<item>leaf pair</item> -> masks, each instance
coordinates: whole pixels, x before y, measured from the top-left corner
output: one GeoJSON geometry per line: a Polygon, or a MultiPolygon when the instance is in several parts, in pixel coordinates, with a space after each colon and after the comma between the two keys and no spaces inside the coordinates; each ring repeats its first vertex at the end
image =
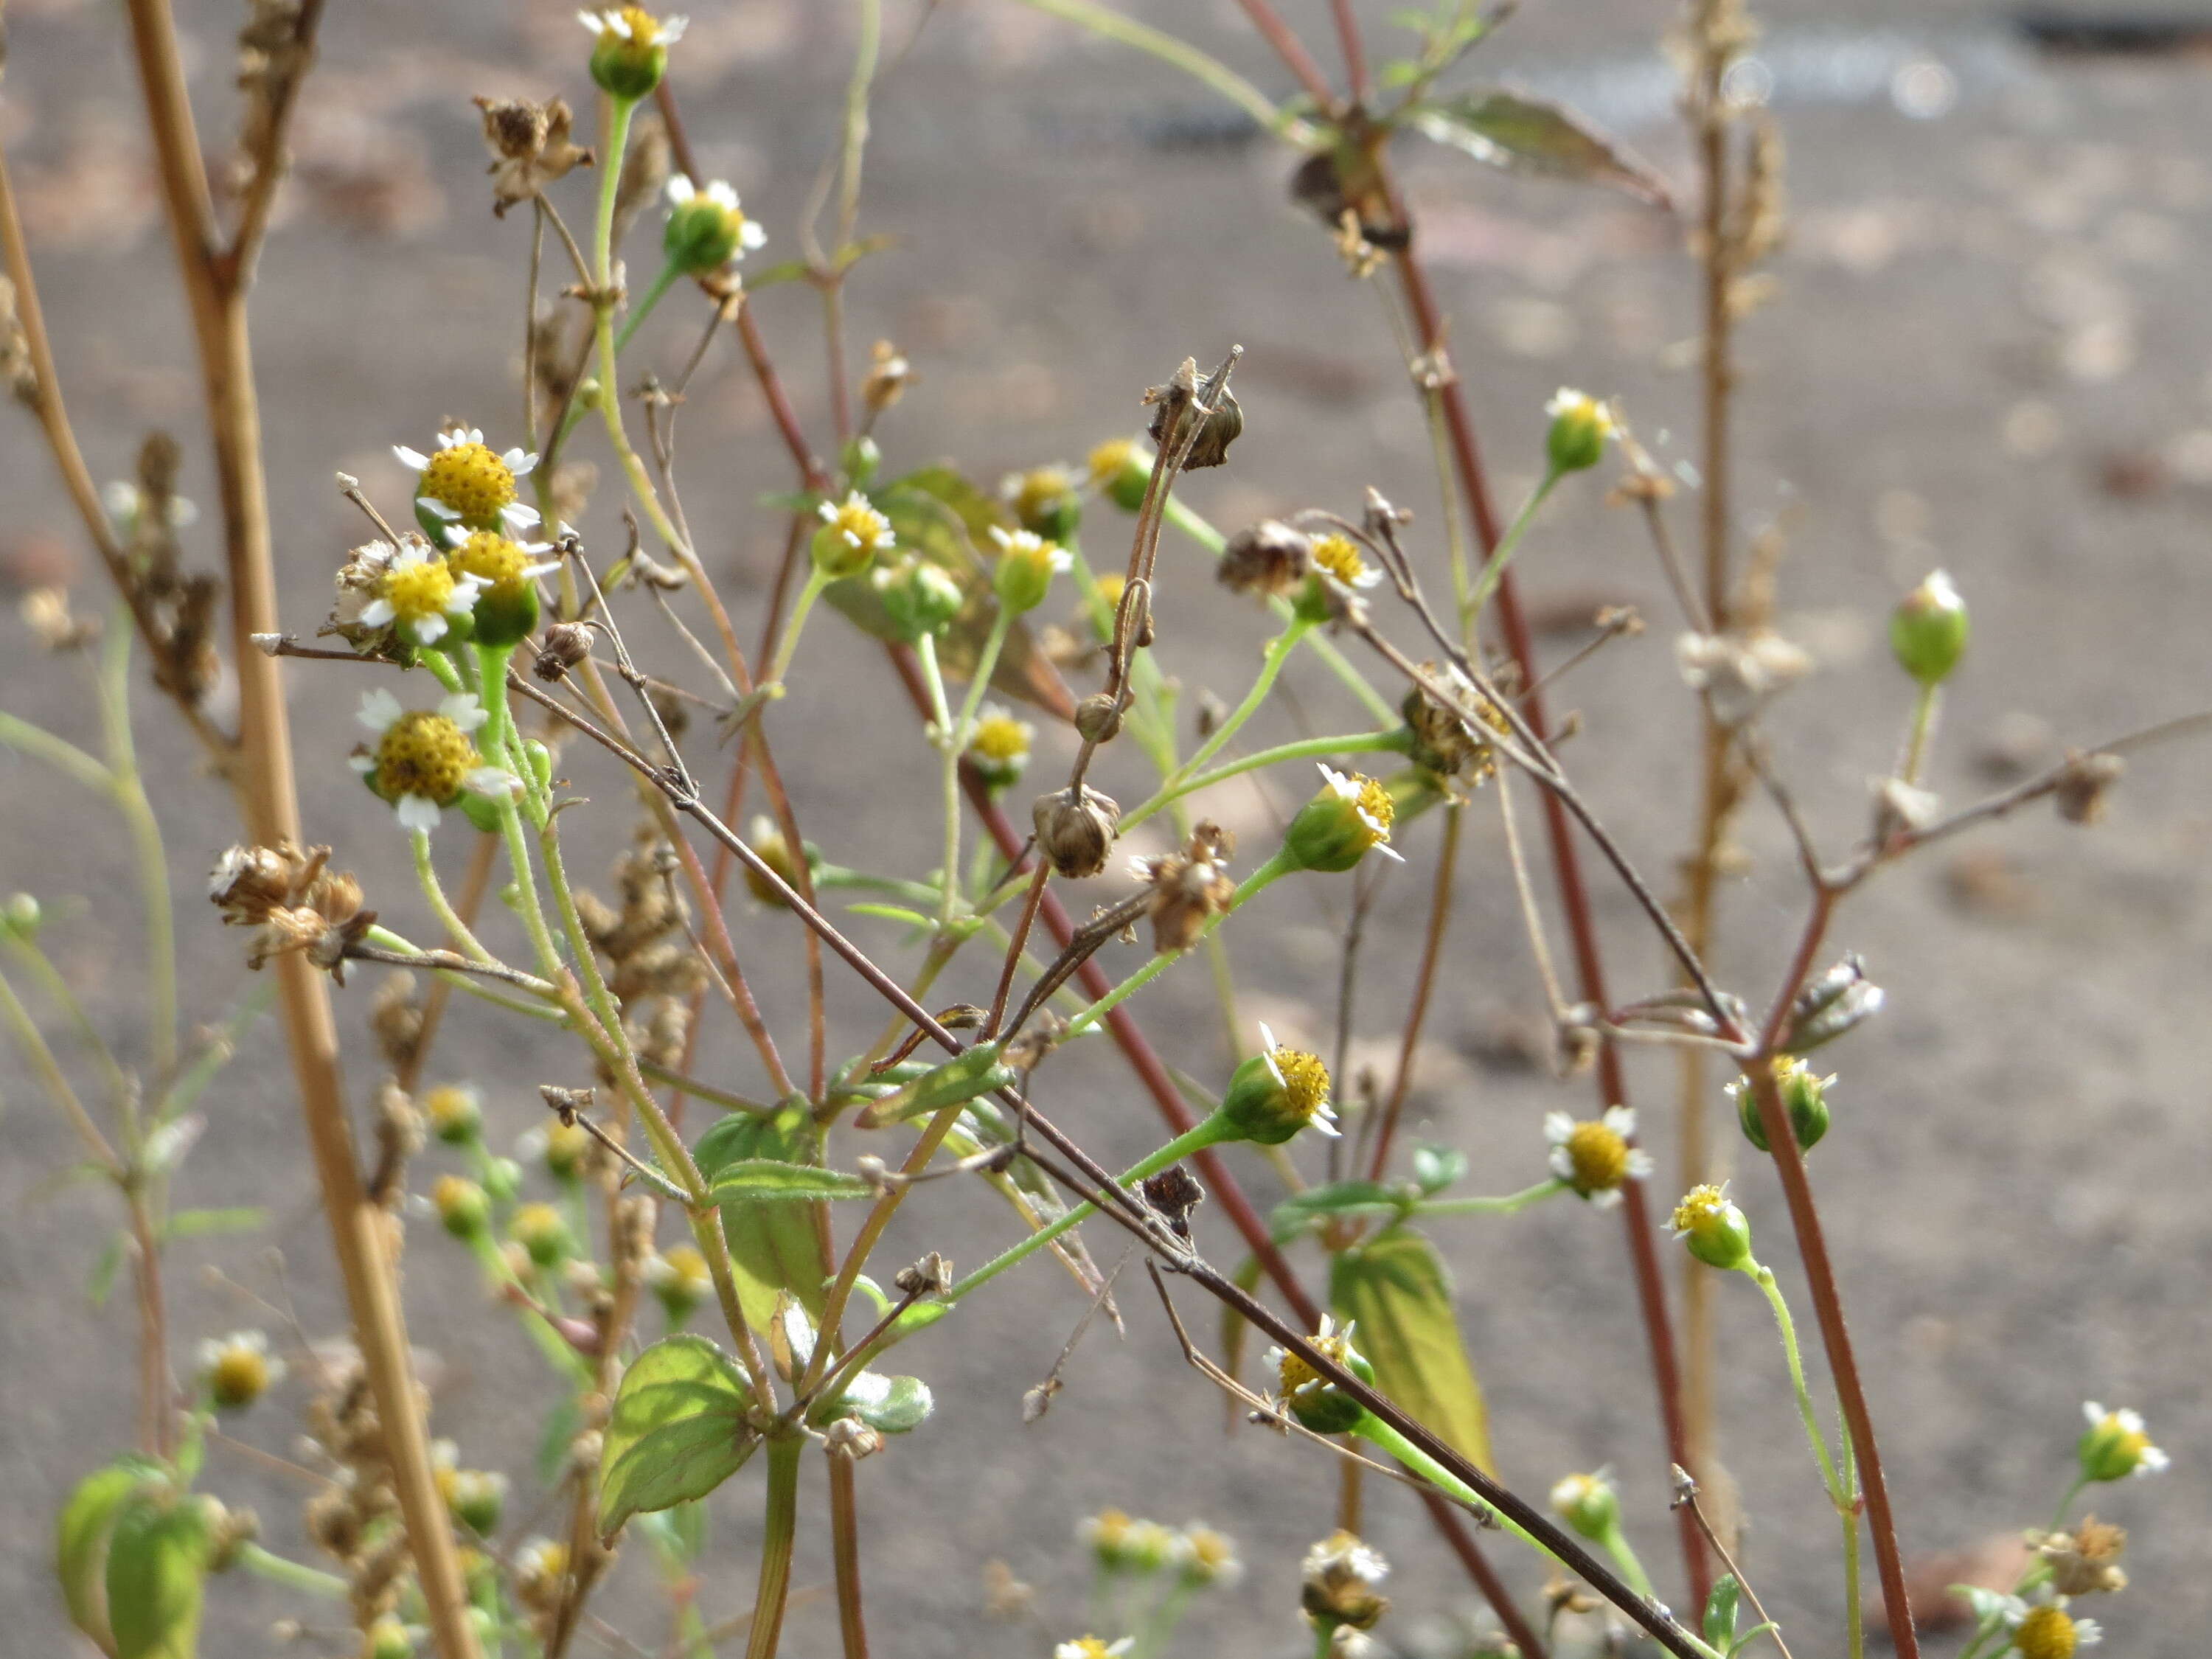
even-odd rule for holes
{"type": "Polygon", "coordinates": [[[56,1571],[72,1624],[112,1659],[193,1659],[212,1538],[205,1502],[177,1488],[160,1466],[147,1459],[128,1455],[85,1478],[65,1506],[58,1524],[56,1571]]]}

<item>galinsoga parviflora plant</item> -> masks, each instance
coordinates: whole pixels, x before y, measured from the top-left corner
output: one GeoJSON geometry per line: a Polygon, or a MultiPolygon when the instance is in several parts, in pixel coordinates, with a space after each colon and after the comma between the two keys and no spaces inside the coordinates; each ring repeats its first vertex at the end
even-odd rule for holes
{"type": "MultiPolygon", "coordinates": [[[[728,185],[694,167],[677,97],[684,21],[632,6],[582,14],[575,86],[595,108],[480,98],[495,215],[527,208],[523,418],[374,433],[416,481],[410,501],[378,500],[342,475],[364,538],[333,555],[335,603],[318,626],[276,617],[246,302],[324,8],[258,0],[241,38],[243,109],[230,206],[218,215],[163,0],[125,9],[206,391],[222,499],[221,576],[188,568],[177,445],[150,441],[131,482],[101,489],[80,450],[2,158],[0,352],[118,592],[104,625],[46,590],[24,620],[58,653],[81,659],[100,735],[91,746],[1,715],[0,736],[120,816],[139,859],[147,1021],[128,1066],[49,951],[57,925],[28,894],[0,910],[0,1013],[109,1191],[116,1239],[95,1291],[127,1267],[139,1314],[135,1443],[89,1468],[57,1520],[58,1584],[73,1624],[115,1659],[184,1659],[210,1579],[263,1575],[298,1599],[302,1628],[342,1629],[374,1659],[570,1651],[626,1538],[669,1587],[676,1642],[758,1659],[783,1636],[802,1488],[819,1485],[836,1547],[834,1602],[847,1659],[868,1651],[858,1465],[929,1429],[936,1327],[988,1319],[995,1279],[1048,1253],[1074,1284],[1073,1307],[1106,1304],[1091,1241],[1118,1234],[1142,1257],[1195,1376],[1278,1434],[1285,1458],[1332,1458],[1346,1513],[1398,1483],[1426,1505],[1486,1601],[1499,1640],[1540,1659],[1566,1612],[1639,1631],[1659,1648],[1715,1659],[1789,1637],[1761,1607],[1732,1516],[1700,1499],[1710,1404],[1686,1408],[1677,1367],[1710,1377],[1709,1322],[1678,1347],[1620,1050],[1632,1042],[1719,1068],[1748,1146],[1772,1163],[1820,1342],[1802,1342],[1747,1219],[1719,1182],[1671,1208],[1693,1303],[1740,1273],[1774,1319],[1784,1378],[1839,1532],[1832,1628],[1796,1633],[1818,1650],[1863,1654],[1870,1599],[1898,1653],[1918,1651],[1868,1392],[1851,1349],[1806,1154],[1853,1131],[1810,1059],[1881,1010],[1859,958],[1835,953],[1843,900],[1878,872],[1929,845],[2045,799],[2091,823],[2125,756],[2204,715],[2070,752],[2057,767],[1966,807],[1933,793],[1940,700],[1969,642],[1961,587],[1940,570],[1895,604],[1890,637],[1904,694],[1865,693],[1904,709],[1868,828],[1838,858],[1820,850],[1760,722],[1805,654],[1771,629],[1770,568],[1754,589],[1729,563],[1729,333],[1779,231],[1780,149],[1769,123],[1740,139],[1722,87],[1752,27],[1737,0],[1692,0],[1686,21],[1706,279],[1703,592],[1668,529],[1678,475],[1662,472],[1610,401],[1563,388],[1543,410],[1504,411],[1503,447],[1534,461],[1535,484],[1509,520],[1495,511],[1390,142],[1415,136],[1492,165],[1669,201],[1663,182],[1570,111],[1464,78],[1494,18],[1462,0],[1398,21],[1413,42],[1372,71],[1357,9],[1334,6],[1342,85],[1263,0],[1242,1],[1303,94],[1280,106],[1194,48],[1089,0],[1023,3],[1189,71],[1296,151],[1292,187],[1352,276],[1389,307],[1436,443],[1440,535],[1380,489],[1223,533],[1179,493],[1185,474],[1263,455],[1232,386],[1240,351],[1162,349],[1162,379],[1097,389],[1105,430],[1083,469],[1038,465],[992,491],[947,465],[904,465],[895,410],[915,370],[879,342],[857,377],[846,360],[842,294],[886,245],[859,231],[869,104],[886,46],[877,0],[857,0],[859,53],[821,216],[798,228],[802,258],[763,267],[769,237],[728,185]],[[1589,805],[1558,746],[1544,691],[1641,620],[1601,617],[1575,659],[1536,662],[1515,584],[1516,558],[1559,491],[1598,487],[1638,508],[1682,613],[1678,681],[1698,701],[1713,768],[1690,893],[1662,898],[1589,805]],[[1610,1210],[1625,1224],[1671,1469],[1563,1474],[1546,1503],[1502,1485],[1444,1262],[1460,1217],[1610,1210]],[[350,1340],[311,1344],[298,1328],[210,1336],[171,1330],[165,1259],[195,1237],[261,1222],[173,1203],[204,1103],[243,1025],[273,1002],[283,1021],[348,1297],[350,1340]],[[1401,1144],[1417,1039],[1445,970],[1455,866],[1468,813],[1494,809],[1565,1079],[1589,1073],[1594,1106],[1530,1123],[1524,1179],[1473,1194],[1466,1157],[1401,1144]],[[1350,890],[1356,909],[1440,825],[1419,975],[1388,1091],[1347,1097],[1318,1054],[1238,1019],[1231,921],[1350,890]],[[397,1291],[400,1251],[451,1249],[542,1356],[554,1441],[544,1490],[510,1504],[507,1478],[431,1437],[397,1291]],[[923,775],[902,869],[837,862],[778,706],[826,627],[879,641],[912,695],[923,775]],[[684,516],[676,465],[684,388],[726,328],[739,337],[793,471],[784,554],[763,636],[748,650],[703,566],[684,516]],[[181,1038],[173,907],[126,711],[135,653],[237,798],[243,832],[215,861],[208,891],[222,921],[246,930],[242,992],[219,1024],[181,1038]],[[280,676],[357,708],[350,764],[411,852],[418,893],[368,893],[298,823],[280,676]],[[1764,797],[1792,834],[1807,899],[1777,982],[1739,993],[1708,969],[1714,848],[1741,799],[1764,797]],[[228,1459],[289,1374],[304,1394],[317,1560],[258,1543],[218,1495],[228,1459]],[[1248,692],[1194,738],[1160,654],[1177,633],[1171,601],[1198,557],[1267,635],[1248,692]],[[1116,1174],[1055,1121],[1059,1050],[1103,1041],[1123,1055],[1166,1135],[1116,1174]],[[1011,1211],[1014,1243],[965,1273],[936,1254],[884,1261],[892,1217],[929,1182],[942,1203],[987,1187],[1011,1211]],[[804,281],[823,302],[833,445],[798,422],[753,295],[804,281]],[[771,1029],[753,986],[782,955],[750,953],[732,924],[731,874],[803,926],[804,1036],[771,1029]],[[557,1040],[538,1075],[442,1081],[431,1064],[441,1023],[464,1015],[530,1023],[557,1040]],[[1618,883],[1670,957],[1679,982],[1618,1001],[1604,994],[1592,886],[1618,883]],[[1139,1023],[1154,981],[1212,983],[1237,1053],[1178,1075],[1139,1023]],[[1263,748],[1239,743],[1294,658],[1312,658],[1340,687],[1351,728],[1263,748]],[[614,871],[613,899],[574,878],[562,854],[568,811],[626,782],[636,837],[614,871]],[[757,1577],[703,1606],[694,1572],[709,1504],[759,1506],[757,1577]],[[378,1042],[371,1145],[347,1130],[331,989],[378,1042]],[[1233,778],[1296,800],[1265,846],[1244,847],[1205,813],[1233,778]],[[1520,813],[1540,800],[1577,990],[1562,984],[1520,813]],[[710,1017],[732,1018],[754,1052],[735,1082],[698,1076],[698,1039],[710,1017]],[[544,1108],[515,1157],[495,1150],[485,1102],[533,1088],[544,1108]],[[833,1030],[830,975],[853,975],[886,1004],[878,1029],[833,1030]],[[1521,1553],[1557,1576],[1540,1617],[1492,1563],[1521,1553]],[[1680,1559],[1647,1564],[1626,1520],[1673,1511],[1680,1559]],[[234,731],[210,698],[227,626],[241,698],[234,731]],[[625,636],[665,623],[687,647],[641,665],[625,636]],[[1225,1346],[1209,1351],[1182,1310],[1218,1303],[1225,1346]],[[1151,819],[1165,849],[1133,858],[1119,845],[1151,819]],[[903,932],[865,947],[836,910],[903,932]],[[1326,1292],[1292,1259],[1310,1243],[1327,1257],[1326,1292]]],[[[2097,1629],[2076,1604],[2122,1589],[2124,1534],[2075,1510],[2092,1486],[2165,1467],[2139,1416],[2090,1404],[2075,1471],[2008,1589],[1968,1586],[1973,1658],[2068,1659],[2097,1629]]],[[[1083,1524],[1097,1573],[1085,1633],[1057,1641],[1059,1659],[1164,1652],[1194,1601],[1240,1571],[1236,1547],[1199,1523],[1173,1529],[1107,1510],[1083,1524]]],[[[1314,1543],[1296,1611],[1321,1656],[1377,1651],[1389,1565],[1343,1529],[1314,1543]]]]}

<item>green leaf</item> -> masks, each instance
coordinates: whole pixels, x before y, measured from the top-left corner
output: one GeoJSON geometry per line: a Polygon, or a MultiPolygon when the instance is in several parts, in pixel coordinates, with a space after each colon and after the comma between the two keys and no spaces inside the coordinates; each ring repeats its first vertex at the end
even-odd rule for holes
{"type": "Polygon", "coordinates": [[[965,1102],[1018,1083],[1019,1074],[1000,1062],[1001,1043],[978,1043],[889,1095],[872,1103],[856,1120],[860,1127],[874,1129],[965,1102]]]}
{"type": "Polygon", "coordinates": [[[763,1202],[866,1198],[872,1190],[860,1176],[828,1169],[765,1159],[744,1159],[725,1165],[714,1181],[710,1196],[718,1204],[726,1205],[763,1202]]]}
{"type": "Polygon", "coordinates": [[[1448,1274],[1426,1237],[1400,1225],[1334,1257],[1331,1271],[1331,1303],[1338,1319],[1356,1322],[1355,1346],[1373,1364],[1382,1391],[1486,1471],[1492,1467],[1485,1402],[1456,1323],[1448,1274]]]}
{"type": "MultiPolygon", "coordinates": [[[[726,1203],[720,1211],[744,1316],[757,1330],[766,1330],[776,1316],[779,1294],[787,1293],[819,1324],[830,1272],[811,1212],[804,1204],[776,1203],[726,1203]]],[[[695,1150],[695,1158],[711,1187],[727,1166],[742,1162],[767,1160],[811,1167],[817,1156],[816,1137],[805,1109],[798,1107],[767,1118],[740,1116],[724,1119],[706,1132],[695,1150]]]]}
{"type": "Polygon", "coordinates": [[[1661,207],[1671,207],[1671,197],[1664,179],[1645,162],[1576,113],[1551,102],[1504,89],[1488,89],[1416,106],[1406,114],[1407,123],[1427,137],[1500,169],[1613,187],[1661,207]]]}
{"type": "Polygon", "coordinates": [[[108,1241],[88,1277],[86,1292],[88,1302],[94,1311],[101,1310],[110,1294],[129,1245],[126,1236],[119,1231],[108,1241]]]}
{"type": "Polygon", "coordinates": [[[624,1372],[604,1435],[598,1524],[602,1537],[611,1537],[634,1513],[659,1510],[707,1495],[741,1467],[759,1443],[744,1418],[752,1396],[746,1379],[736,1364],[704,1337],[680,1333],[647,1347],[624,1372]]]}
{"type": "Polygon", "coordinates": [[[62,1510],[57,1527],[56,1573],[72,1624],[105,1651],[113,1650],[106,1613],[105,1571],[110,1534],[118,1510],[136,1492],[160,1476],[159,1468],[146,1459],[128,1455],[93,1473],[80,1482],[62,1510]]]}
{"type": "Polygon", "coordinates": [[[902,1375],[884,1378],[863,1371],[848,1385],[841,1407],[873,1428],[884,1433],[904,1433],[920,1425],[933,1411],[933,1397],[927,1384],[917,1377],[902,1375]]]}
{"type": "Polygon", "coordinates": [[[1403,1191],[1371,1181],[1354,1180],[1334,1182],[1309,1189],[1279,1203],[1271,1214],[1271,1231],[1277,1243],[1288,1242],[1322,1218],[1338,1216],[1398,1216],[1407,1206],[1403,1191]]]}
{"type": "Polygon", "coordinates": [[[1432,1197],[1465,1178],[1469,1163],[1464,1152],[1445,1146],[1423,1146],[1414,1151],[1412,1159],[1413,1178],[1425,1196],[1432,1197]]]}
{"type": "Polygon", "coordinates": [[[108,1544],[104,1578],[108,1624],[117,1659],[194,1659],[210,1545],[205,1508],[197,1498],[143,1487],[117,1512],[108,1544]]]}
{"type": "Polygon", "coordinates": [[[267,1212],[260,1207],[239,1206],[235,1207],[191,1209],[178,1212],[170,1218],[164,1231],[165,1237],[171,1240],[258,1230],[267,1223],[267,1212]]]}
{"type": "Polygon", "coordinates": [[[1726,1653],[1732,1645],[1735,1636],[1741,1587],[1734,1574],[1724,1574],[1713,1586],[1703,1613],[1703,1634],[1708,1645],[1726,1653]]]}
{"type": "Polygon", "coordinates": [[[1780,1626],[1776,1622],[1770,1620],[1756,1626],[1741,1634],[1726,1650],[1727,1659],[1734,1659],[1753,1644],[1759,1636],[1779,1630],[1780,1626]]]}

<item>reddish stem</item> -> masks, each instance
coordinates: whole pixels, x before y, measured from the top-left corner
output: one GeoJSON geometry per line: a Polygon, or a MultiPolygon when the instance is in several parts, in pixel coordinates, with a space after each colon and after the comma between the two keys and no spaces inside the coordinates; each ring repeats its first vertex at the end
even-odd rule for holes
{"type": "Polygon", "coordinates": [[[1253,25],[1301,84],[1319,111],[1326,113],[1334,108],[1337,99],[1318,64],[1298,38],[1266,0],[1239,0],[1239,4],[1253,25]]]}

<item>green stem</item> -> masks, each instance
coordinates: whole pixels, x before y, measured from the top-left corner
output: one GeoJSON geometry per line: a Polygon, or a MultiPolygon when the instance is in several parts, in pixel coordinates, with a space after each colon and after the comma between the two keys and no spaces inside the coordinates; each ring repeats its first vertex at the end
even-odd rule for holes
{"type": "MultiPolygon", "coordinates": [[[[1158,954],[1115,988],[1088,1006],[1070,1023],[1062,1041],[1078,1036],[1189,951],[1186,951],[1158,954]]],[[[1298,867],[1290,859],[1286,850],[1279,850],[1241,884],[1222,912],[1206,920],[1198,939],[1206,938],[1224,919],[1273,882],[1298,867]]]]}
{"type": "Polygon", "coordinates": [[[43,761],[73,777],[86,788],[104,793],[111,792],[114,783],[109,769],[93,756],[40,727],[0,711],[0,743],[43,761]]]}
{"type": "Polygon", "coordinates": [[[1529,524],[1562,475],[1555,469],[1549,469],[1487,559],[1467,601],[1462,619],[1463,626],[1471,624],[1502,580],[1507,566],[1529,524]]]}
{"type": "Polygon", "coordinates": [[[273,1553],[254,1542],[247,1541],[237,1546],[231,1558],[234,1564],[264,1579],[325,1599],[343,1599],[349,1594],[348,1581],[273,1553]]]}
{"type": "Polygon", "coordinates": [[[147,933],[154,1073],[166,1085],[178,1062],[178,988],[173,902],[162,839],[137,763],[128,705],[131,629],[112,624],[100,676],[102,725],[113,797],[131,835],[147,933]]]}
{"type": "MultiPolygon", "coordinates": [[[[1085,1200],[956,1283],[939,1300],[947,1305],[958,1300],[1065,1233],[1096,1212],[1096,1206],[1085,1200]]],[[[1146,1157],[1118,1178],[1117,1184],[1125,1188],[1204,1149],[1239,1137],[1216,1113],[1146,1157]]]]}
{"type": "Polygon", "coordinates": [[[1558,1559],[1546,1545],[1512,1518],[1492,1507],[1482,1496],[1391,1426],[1370,1412],[1365,1412],[1350,1431],[1389,1454],[1418,1476],[1452,1496],[1478,1506],[1480,1512],[1493,1516],[1500,1527],[1553,1561],[1558,1559]]]}
{"type": "Polygon", "coordinates": [[[1423,1217],[1481,1213],[1510,1214],[1567,1189],[1566,1182],[1553,1177],[1510,1195],[1497,1197],[1472,1197],[1453,1200],[1425,1200],[1416,1205],[1412,1213],[1423,1217]]]}
{"type": "Polygon", "coordinates": [[[804,624],[820,594],[834,580],[818,568],[810,565],[808,574],[786,624],[772,667],[763,684],[763,690],[781,685],[793,658],[804,624]]]}
{"type": "MultiPolygon", "coordinates": [[[[944,824],[944,856],[939,925],[951,924],[958,895],[958,866],[962,810],[959,765],[971,727],[1014,619],[1010,606],[1000,605],[957,715],[937,734],[942,755],[942,794],[944,824]]],[[[920,642],[935,703],[942,708],[945,699],[931,636],[925,635],[920,642]]]]}
{"type": "Polygon", "coordinates": [[[1864,1644],[1858,1492],[1853,1446],[1846,1424],[1840,1437],[1840,1468],[1845,1501],[1838,1506],[1843,1534],[1847,1659],[1863,1659],[1864,1644]]]}
{"type": "Polygon", "coordinates": [[[2063,1530],[2067,1513],[2078,1496],[2089,1482],[2089,1477],[2085,1474],[2077,1477],[2067,1489],[2056,1510],[2049,1532],[2057,1533],[2063,1530]]]}
{"type": "Polygon", "coordinates": [[[472,960],[489,964],[495,960],[447,900],[432,860],[429,833],[421,830],[411,830],[410,835],[418,884],[433,911],[453,943],[472,960]]]}
{"type": "MultiPolygon", "coordinates": [[[[58,1006],[102,1072],[116,1108],[128,1120],[134,1093],[134,1084],[100,1033],[69,983],[34,940],[0,932],[0,946],[28,971],[41,990],[58,1006]]],[[[126,1142],[135,1142],[136,1136],[126,1133],[126,1142]]]]}
{"type": "Polygon", "coordinates": [[[797,1495],[801,1457],[809,1442],[795,1431],[770,1439],[767,1449],[768,1469],[764,1533],[761,1546],[759,1581],[749,1633],[745,1659],[771,1659],[778,1647],[788,1589],[796,1528],[797,1495]]]}
{"type": "Polygon", "coordinates": [[[615,349],[617,357],[627,347],[635,330],[647,317],[672,285],[684,275],[684,267],[677,261],[668,260],[642,297],[638,301],[616,337],[615,349]]]}
{"type": "Polygon", "coordinates": [[[1314,1659],[1330,1659],[1334,1650],[1335,1627],[1325,1623],[1317,1623],[1316,1626],[1316,1642],[1314,1659]]]}
{"type": "Polygon", "coordinates": [[[0,1018],[13,1032],[48,1093],[76,1129],[92,1162],[112,1178],[122,1179],[122,1165],[70,1084],[38,1026],[4,976],[0,975],[0,1018]]]}
{"type": "Polygon", "coordinates": [[[1403,727],[1395,731],[1300,739],[1249,754],[1206,772],[1174,780],[1123,817],[1121,826],[1122,833],[1170,804],[1225,780],[1263,767],[1300,759],[1320,759],[1339,755],[1374,752],[1404,752],[1407,744],[1403,727]]]}
{"type": "Polygon", "coordinates": [[[1021,0],[1032,9],[1076,24],[1103,39],[1145,52],[1188,74],[1247,112],[1267,129],[1301,146],[1313,136],[1310,125],[1277,107],[1255,87],[1225,64],[1192,45],[1089,0],[1021,0]]]}
{"type": "Polygon", "coordinates": [[[1847,1496],[1828,1451],[1805,1377],[1793,1319],[1771,1268],[1747,1259],[1741,1269],[1757,1281],[1772,1309],[1781,1336],[1797,1405],[1808,1439],[1832,1500],[1841,1509],[1847,1502],[1847,1496]]]}
{"type": "Polygon", "coordinates": [[[1161,794],[1170,796],[1178,792],[1176,787],[1220,751],[1259,708],[1273,688],[1290,655],[1314,624],[1294,614],[1281,633],[1267,643],[1259,674],[1242,702],[1219,724],[1207,739],[1166,779],[1161,794]]]}
{"type": "Polygon", "coordinates": [[[1923,767],[1935,725],[1935,720],[1940,696],[1940,685],[1934,682],[1921,684],[1911,720],[1907,750],[1900,772],[1901,781],[1910,786],[1917,785],[1923,767]]]}
{"type": "Polygon", "coordinates": [[[1617,1520],[1598,1541],[1632,1589],[1647,1601],[1656,1600],[1656,1592],[1650,1578],[1631,1547],[1617,1520]]]}
{"type": "MultiPolygon", "coordinates": [[[[609,94],[606,104],[599,166],[600,177],[594,229],[593,266],[595,280],[603,289],[611,283],[613,222],[628,139],[637,100],[609,94]]],[[[603,388],[605,395],[613,396],[611,387],[603,388]]]]}

